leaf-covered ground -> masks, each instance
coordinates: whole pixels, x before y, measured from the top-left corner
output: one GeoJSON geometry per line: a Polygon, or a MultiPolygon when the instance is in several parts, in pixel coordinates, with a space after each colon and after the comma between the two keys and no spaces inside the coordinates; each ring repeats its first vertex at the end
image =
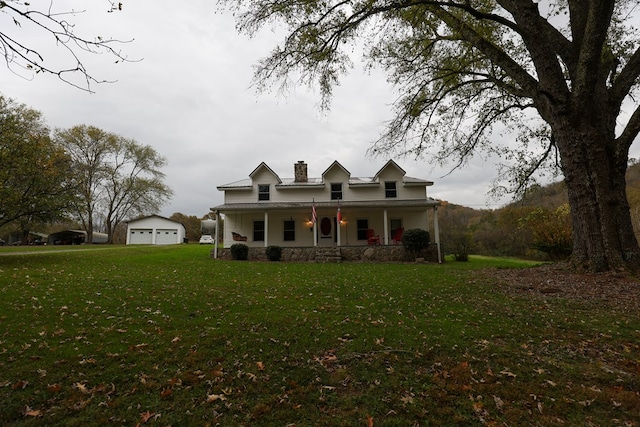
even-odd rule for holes
{"type": "Polygon", "coordinates": [[[570,292],[576,279],[542,268],[524,268],[524,262],[474,258],[469,263],[421,264],[329,264],[229,262],[209,260],[207,247],[185,245],[161,248],[116,248],[112,250],[0,256],[0,425],[151,425],[292,426],[535,425],[639,425],[640,413],[640,320],[626,293],[638,292],[631,280],[602,298],[584,298],[591,288],[570,292]],[[626,297],[615,300],[616,291],[626,297]]]}
{"type": "Polygon", "coordinates": [[[640,311],[640,284],[638,280],[624,273],[616,272],[590,273],[579,274],[571,271],[565,264],[550,264],[526,269],[494,269],[486,271],[489,276],[497,279],[507,285],[512,291],[534,296],[543,296],[549,298],[559,298],[580,301],[587,304],[592,303],[599,305],[603,304],[615,310],[631,310],[640,311]]]}

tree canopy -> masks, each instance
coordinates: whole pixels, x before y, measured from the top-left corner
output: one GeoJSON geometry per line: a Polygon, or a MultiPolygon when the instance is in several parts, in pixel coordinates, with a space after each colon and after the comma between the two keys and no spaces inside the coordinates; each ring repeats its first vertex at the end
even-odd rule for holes
{"type": "Polygon", "coordinates": [[[504,160],[500,173],[507,177],[507,190],[522,191],[536,172],[560,167],[568,188],[573,230],[573,259],[575,267],[597,270],[625,267],[640,269],[640,249],[632,231],[624,179],[630,147],[640,130],[640,107],[632,100],[638,89],[640,70],[637,3],[631,0],[554,1],[512,0],[343,0],[324,1],[302,0],[220,0],[236,14],[238,30],[253,36],[263,26],[282,25],[287,30],[283,42],[257,64],[255,77],[258,84],[308,84],[320,87],[323,106],[328,108],[332,90],[352,65],[354,46],[364,46],[366,64],[382,67],[400,95],[394,105],[394,116],[379,139],[371,146],[371,152],[387,156],[400,154],[427,155],[462,166],[472,156],[482,151],[497,154],[504,160]]]}
{"type": "Polygon", "coordinates": [[[125,219],[158,211],[164,202],[171,197],[173,191],[163,182],[164,174],[160,171],[167,161],[151,147],[140,144],[136,141],[116,134],[107,132],[94,126],[80,125],[67,129],[55,130],[54,139],[73,159],[75,176],[78,183],[79,193],[78,203],[74,207],[75,214],[81,219],[84,229],[90,234],[97,224],[101,223],[109,237],[118,224],[125,219]]]}
{"type": "Polygon", "coordinates": [[[0,226],[15,221],[26,222],[39,221],[48,222],[64,217],[75,194],[75,181],[71,172],[71,160],[62,148],[53,143],[49,136],[49,131],[39,112],[0,95],[0,226]]]}

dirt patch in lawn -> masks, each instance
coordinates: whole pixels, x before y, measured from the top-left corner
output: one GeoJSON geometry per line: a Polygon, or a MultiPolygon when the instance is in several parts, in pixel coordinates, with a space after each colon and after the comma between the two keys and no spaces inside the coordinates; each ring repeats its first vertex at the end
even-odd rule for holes
{"type": "Polygon", "coordinates": [[[493,269],[485,270],[484,274],[504,285],[509,292],[539,296],[570,299],[590,303],[605,304],[612,307],[627,310],[640,310],[640,280],[627,274],[616,272],[592,273],[575,273],[564,264],[553,264],[523,269],[493,269]]]}

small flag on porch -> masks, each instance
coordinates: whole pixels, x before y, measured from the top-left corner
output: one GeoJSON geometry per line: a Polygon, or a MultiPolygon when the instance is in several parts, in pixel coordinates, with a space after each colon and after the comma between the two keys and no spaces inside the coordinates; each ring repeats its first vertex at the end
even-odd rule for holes
{"type": "Polygon", "coordinates": [[[312,222],[314,225],[317,221],[317,214],[315,204],[315,202],[313,198],[312,205],[312,222]]]}
{"type": "Polygon", "coordinates": [[[337,222],[340,223],[342,222],[342,216],[340,208],[340,199],[338,199],[337,219],[337,222]]]}

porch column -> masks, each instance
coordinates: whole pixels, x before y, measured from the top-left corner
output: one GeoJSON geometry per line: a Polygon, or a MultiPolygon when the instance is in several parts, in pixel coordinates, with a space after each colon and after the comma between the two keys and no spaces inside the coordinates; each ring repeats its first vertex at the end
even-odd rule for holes
{"type": "Polygon", "coordinates": [[[218,254],[218,236],[219,232],[218,228],[219,218],[219,214],[217,210],[213,211],[216,219],[215,227],[214,228],[215,232],[214,237],[214,260],[218,258],[217,252],[218,254]]]}
{"type": "Polygon", "coordinates": [[[388,219],[388,212],[386,208],[383,211],[383,218],[384,226],[383,224],[384,241],[384,245],[388,245],[389,244],[388,219]]]}
{"type": "Polygon", "coordinates": [[[264,230],[264,234],[265,232],[264,239],[264,247],[267,247],[268,245],[268,240],[269,220],[269,215],[267,211],[265,211],[264,216],[264,225],[265,223],[264,230]]]}
{"type": "Polygon", "coordinates": [[[433,211],[434,209],[434,220],[433,218],[434,224],[435,241],[437,248],[438,262],[442,264],[441,254],[440,239],[439,232],[438,213],[437,208],[438,210],[438,206],[434,206],[433,211]]]}
{"type": "Polygon", "coordinates": [[[313,222],[313,246],[316,247],[318,246],[318,242],[317,225],[317,221],[313,222]]]}
{"type": "Polygon", "coordinates": [[[340,247],[341,245],[341,222],[336,219],[336,224],[337,242],[337,246],[340,247]]]}

